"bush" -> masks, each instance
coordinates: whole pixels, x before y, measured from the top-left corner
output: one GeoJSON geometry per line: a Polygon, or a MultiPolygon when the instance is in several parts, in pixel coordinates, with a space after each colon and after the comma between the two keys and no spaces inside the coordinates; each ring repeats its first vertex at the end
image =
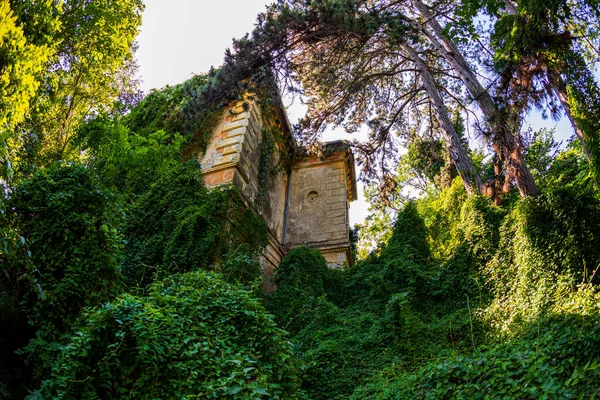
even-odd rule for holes
{"type": "Polygon", "coordinates": [[[504,219],[500,232],[499,248],[491,261],[484,266],[485,285],[492,295],[493,300],[481,313],[483,321],[491,327],[489,335],[500,337],[516,337],[530,321],[542,318],[549,308],[561,299],[562,293],[569,292],[580,282],[589,282],[593,271],[600,262],[600,204],[593,194],[583,186],[548,190],[536,199],[525,199],[517,203],[509,215],[504,219]]]}
{"type": "Polygon", "coordinates": [[[117,266],[122,253],[121,238],[117,231],[121,215],[114,201],[114,196],[96,180],[90,170],[79,164],[56,164],[37,173],[10,190],[6,208],[0,218],[0,362],[0,395],[7,390],[15,396],[22,395],[23,389],[44,372],[45,362],[53,357],[52,343],[69,330],[83,308],[99,304],[113,297],[123,289],[122,282],[117,266]]]}
{"type": "Polygon", "coordinates": [[[324,282],[330,272],[325,259],[318,251],[304,247],[300,247],[289,252],[279,265],[276,272],[275,279],[277,290],[274,294],[267,296],[265,304],[268,310],[273,314],[278,325],[293,335],[297,333],[311,321],[325,296],[324,282]]]}
{"type": "MultiPolygon", "coordinates": [[[[444,269],[419,285],[428,296],[416,302],[438,310],[432,314],[421,307],[413,306],[429,331],[450,322],[451,353],[447,342],[440,352],[412,366],[399,362],[373,377],[353,394],[354,399],[386,399],[409,398],[432,399],[469,398],[589,398],[598,396],[597,382],[600,374],[600,325],[598,321],[600,298],[592,277],[600,261],[600,200],[586,168],[581,168],[580,158],[572,149],[561,155],[548,171],[549,179],[556,179],[560,184],[545,187],[543,193],[535,199],[514,199],[503,208],[491,207],[485,199],[473,196],[448,210],[440,201],[449,194],[443,192],[439,199],[422,199],[418,208],[426,217],[431,248],[444,248],[443,252],[436,252],[444,269]],[[461,311],[471,319],[459,323],[461,311]],[[462,337],[462,346],[455,346],[455,337],[462,337]],[[463,307],[466,294],[469,308],[463,307]]],[[[427,350],[435,347],[432,341],[427,350]]]]}
{"type": "Polygon", "coordinates": [[[349,270],[342,271],[329,269],[324,259],[317,251],[304,248],[293,250],[282,261],[276,275],[277,292],[267,298],[267,307],[275,316],[277,322],[291,333],[299,361],[303,364],[302,387],[312,399],[346,399],[360,383],[372,373],[402,358],[414,358],[419,351],[427,347],[424,342],[430,333],[423,330],[423,325],[414,312],[415,295],[418,286],[424,281],[429,252],[424,225],[414,206],[408,206],[399,216],[387,247],[382,249],[380,257],[372,257],[349,270]]]}
{"type": "Polygon", "coordinates": [[[61,348],[60,355],[52,364],[52,377],[44,381],[41,392],[44,396],[66,398],[117,398],[128,399],[151,398],[229,398],[252,399],[266,396],[276,399],[289,399],[297,396],[297,382],[291,349],[284,331],[277,328],[257,299],[253,298],[240,285],[227,283],[216,273],[199,271],[171,276],[150,286],[147,296],[122,295],[113,302],[91,310],[83,315],[76,333],[71,335],[61,348]]]}
{"type": "Polygon", "coordinates": [[[410,346],[410,336],[415,327],[403,327],[396,330],[390,328],[379,315],[356,309],[342,309],[323,299],[310,322],[300,333],[292,338],[298,359],[303,366],[302,375],[302,387],[311,399],[347,399],[358,385],[371,374],[398,360],[402,350],[410,346]]]}
{"type": "Polygon", "coordinates": [[[597,316],[600,311],[598,307],[600,298],[593,288],[585,286],[569,295],[568,305],[552,310],[551,314],[529,326],[526,332],[517,340],[503,344],[480,348],[471,354],[436,359],[411,374],[401,368],[389,368],[353,394],[352,399],[451,399],[458,398],[481,399],[487,398],[540,399],[596,398],[599,394],[597,381],[600,377],[600,325],[597,316]]]}
{"type": "Polygon", "coordinates": [[[54,165],[41,171],[30,179],[18,185],[10,201],[10,208],[14,219],[13,223],[30,249],[30,257],[22,258],[10,266],[13,272],[25,277],[28,283],[28,289],[23,298],[25,308],[31,322],[38,330],[38,337],[45,341],[55,340],[69,328],[84,307],[99,304],[117,294],[122,288],[122,281],[117,269],[121,254],[121,238],[116,231],[121,216],[111,194],[96,181],[88,169],[79,164],[54,165]]]}
{"type": "Polygon", "coordinates": [[[390,299],[397,293],[406,291],[414,293],[417,283],[423,275],[430,257],[430,250],[427,242],[426,229],[423,222],[414,204],[409,203],[398,215],[393,228],[391,236],[386,246],[379,250],[379,255],[372,255],[348,271],[347,275],[347,287],[345,295],[346,301],[344,305],[359,304],[364,308],[381,312],[390,299]]]}
{"type": "MultiPolygon", "coordinates": [[[[591,284],[591,277],[600,260],[600,211],[597,191],[586,176],[575,173],[579,180],[553,188],[547,188],[535,199],[508,198],[501,209],[482,196],[464,196],[464,189],[455,184],[440,195],[423,198],[415,204],[409,203],[399,212],[387,244],[349,270],[341,272],[326,288],[323,272],[306,269],[318,277],[314,282],[302,283],[290,280],[286,300],[273,312],[277,315],[291,311],[283,306],[289,303],[294,310],[309,310],[302,322],[291,330],[298,360],[303,363],[302,388],[314,399],[357,398],[490,398],[578,398],[598,395],[596,382],[600,373],[598,292],[591,284]],[[309,288],[312,296],[304,296],[294,284],[309,288]]],[[[562,172],[551,169],[549,175],[562,176],[562,172]]],[[[567,173],[573,174],[573,164],[567,163],[567,173]]]]}

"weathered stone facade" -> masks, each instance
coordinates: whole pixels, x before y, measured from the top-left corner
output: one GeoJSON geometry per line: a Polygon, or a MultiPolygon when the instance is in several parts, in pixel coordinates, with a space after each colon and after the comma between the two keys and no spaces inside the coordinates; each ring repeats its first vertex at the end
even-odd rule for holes
{"type": "Polygon", "coordinates": [[[341,142],[335,142],[325,145],[326,156],[320,156],[304,157],[294,163],[292,168],[289,198],[289,211],[287,223],[288,233],[285,247],[289,249],[303,245],[320,250],[323,254],[330,266],[351,265],[352,260],[350,252],[349,231],[349,203],[355,199],[356,194],[353,157],[348,147],[341,142]]]}
{"type": "Polygon", "coordinates": [[[246,100],[245,105],[241,100],[226,110],[200,160],[206,186],[234,185],[239,189],[243,201],[263,218],[269,227],[270,237],[263,259],[264,290],[268,292],[275,290],[271,280],[275,269],[287,250],[304,245],[321,251],[332,268],[351,264],[348,213],[349,203],[356,198],[356,184],[352,151],[343,141],[325,144],[323,156],[300,156],[291,134],[287,118],[283,110],[278,108],[269,114],[268,120],[255,101],[246,100]],[[260,167],[265,161],[260,151],[267,124],[279,136],[274,145],[269,164],[276,167],[270,169],[266,179],[260,180],[260,167]]]}

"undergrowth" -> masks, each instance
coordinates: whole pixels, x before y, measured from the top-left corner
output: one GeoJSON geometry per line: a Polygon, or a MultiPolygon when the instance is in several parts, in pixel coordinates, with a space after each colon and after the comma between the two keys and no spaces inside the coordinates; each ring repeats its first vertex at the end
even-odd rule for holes
{"type": "MultiPolygon", "coordinates": [[[[535,198],[521,199],[509,192],[499,207],[480,195],[467,196],[460,180],[400,207],[392,227],[385,218],[368,237],[385,239],[350,269],[330,269],[320,252],[303,247],[288,252],[275,273],[276,293],[259,295],[260,255],[267,242],[268,230],[264,222],[242,203],[235,189],[209,190],[203,184],[198,162],[185,155],[188,148],[203,145],[219,114],[213,111],[236,99],[233,90],[220,98],[214,90],[220,74],[214,73],[150,95],[124,119],[102,114],[84,124],[74,142],[81,154],[81,163],[57,163],[3,190],[0,237],[0,357],[0,394],[33,398],[310,398],[314,399],[591,398],[600,396],[597,383],[600,369],[600,315],[597,274],[600,264],[600,194],[592,171],[575,143],[557,156],[541,158],[535,173],[542,193],[535,198]]],[[[262,180],[267,182],[276,141],[266,139],[261,150],[262,180]]]]}
{"type": "Polygon", "coordinates": [[[205,143],[214,126],[217,107],[232,100],[234,95],[204,96],[219,75],[195,77],[181,85],[152,93],[124,118],[103,113],[83,123],[74,142],[81,154],[81,162],[57,163],[3,190],[0,225],[0,397],[24,398],[29,390],[31,398],[112,398],[179,397],[192,393],[198,396],[253,398],[267,394],[273,398],[289,398],[296,394],[295,369],[287,341],[256,300],[260,277],[259,256],[267,242],[268,227],[262,220],[243,204],[238,191],[230,187],[210,191],[204,186],[198,161],[185,161],[185,149],[205,143]],[[207,105],[191,126],[187,103],[207,105]],[[217,323],[200,327],[212,319],[217,323]],[[246,332],[241,339],[235,332],[246,332]],[[212,359],[216,351],[221,359],[212,359]]]}
{"type": "Polygon", "coordinates": [[[542,194],[536,198],[519,199],[509,196],[502,207],[494,206],[487,198],[476,196],[467,197],[459,180],[443,191],[406,205],[398,214],[389,239],[353,268],[334,272],[324,267],[324,261],[318,253],[308,249],[293,250],[282,262],[278,277],[278,293],[266,299],[267,308],[272,311],[280,325],[288,329],[302,367],[301,386],[313,399],[498,398],[590,398],[600,396],[597,383],[600,367],[600,312],[596,285],[596,272],[600,263],[600,200],[591,172],[577,149],[571,147],[558,156],[547,169],[542,194]]]}

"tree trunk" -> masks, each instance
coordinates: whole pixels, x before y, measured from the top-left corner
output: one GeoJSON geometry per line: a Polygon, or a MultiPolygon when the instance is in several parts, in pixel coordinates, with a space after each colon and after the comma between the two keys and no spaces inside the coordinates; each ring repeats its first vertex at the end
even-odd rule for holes
{"type": "Polygon", "coordinates": [[[552,85],[552,88],[555,94],[561,103],[575,133],[582,145],[585,154],[589,161],[591,158],[590,151],[586,145],[583,132],[576,121],[573,117],[571,107],[568,101],[567,87],[566,84],[560,75],[554,71],[548,71],[548,77],[552,85]]]}
{"type": "Polygon", "coordinates": [[[408,43],[404,43],[402,46],[406,56],[414,63],[415,67],[419,72],[423,84],[432,104],[433,110],[443,135],[448,150],[453,163],[456,167],[459,174],[468,193],[471,194],[480,190],[482,185],[479,176],[458,135],[452,123],[445,105],[437,87],[433,77],[426,65],[412,47],[408,43]]]}
{"type": "Polygon", "coordinates": [[[538,189],[534,179],[525,162],[520,147],[508,126],[500,117],[495,103],[487,91],[481,84],[473,71],[454,42],[444,36],[442,27],[431,13],[427,5],[419,0],[413,0],[413,3],[426,20],[426,25],[432,30],[433,36],[420,25],[416,26],[436,49],[447,61],[460,77],[463,82],[483,113],[492,131],[491,139],[494,149],[502,163],[506,164],[508,173],[506,177],[508,181],[514,179],[522,197],[538,195],[538,189]]]}
{"type": "MultiPolygon", "coordinates": [[[[581,144],[585,155],[588,161],[592,162],[590,151],[586,143],[583,131],[576,120],[573,118],[571,106],[568,101],[567,86],[566,84],[558,72],[548,69],[547,75],[552,87],[552,89],[560,101],[573,129],[581,144]]],[[[516,14],[516,10],[509,0],[504,1],[512,7],[506,7],[507,14],[512,15],[516,14]]]]}

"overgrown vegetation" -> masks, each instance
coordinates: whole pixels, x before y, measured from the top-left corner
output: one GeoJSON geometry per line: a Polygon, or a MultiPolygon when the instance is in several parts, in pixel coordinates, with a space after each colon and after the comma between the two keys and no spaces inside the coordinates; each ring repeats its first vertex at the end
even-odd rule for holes
{"type": "Polygon", "coordinates": [[[92,1],[0,1],[0,391],[1,398],[188,398],[291,399],[600,398],[600,296],[597,289],[600,266],[600,208],[598,131],[600,92],[590,63],[598,54],[598,3],[557,0],[543,6],[535,2],[452,1],[440,3],[345,0],[321,2],[279,1],[260,16],[254,34],[237,41],[221,68],[142,97],[136,87],[133,54],[143,6],[138,0],[92,1]],[[366,190],[375,207],[366,222],[351,234],[359,234],[358,262],[350,269],[330,269],[320,252],[303,247],[289,251],[276,270],[276,293],[261,295],[259,255],[267,244],[268,228],[232,188],[206,189],[197,159],[228,105],[254,97],[263,106],[256,210],[261,210],[273,173],[290,162],[277,154],[281,127],[270,123],[279,98],[276,82],[307,97],[308,115],[297,127],[300,138],[310,142],[328,125],[342,125],[351,133],[366,124],[372,130],[369,143],[354,144],[366,177],[377,181],[366,190]],[[524,116],[532,107],[557,116],[559,103],[578,137],[561,148],[550,130],[520,132],[524,116]],[[473,127],[486,141],[487,149],[473,151],[464,132],[473,127]],[[471,102],[479,107],[485,123],[468,126],[471,102]],[[481,9],[491,23],[475,26],[481,9]],[[407,153],[398,157],[398,145],[405,145],[407,153]]]}
{"type": "Polygon", "coordinates": [[[82,314],[76,333],[69,337],[59,356],[51,364],[52,376],[44,381],[41,392],[44,397],[75,398],[218,398],[231,397],[249,399],[264,397],[285,399],[295,397],[297,389],[295,369],[292,351],[284,331],[278,328],[258,300],[239,284],[227,284],[219,273],[197,271],[184,274],[173,274],[150,287],[145,296],[122,295],[109,304],[82,314]]]}
{"type": "Polygon", "coordinates": [[[597,290],[594,283],[599,264],[600,201],[591,170],[580,150],[569,148],[555,157],[545,172],[545,183],[562,181],[568,176],[572,177],[568,186],[545,185],[542,194],[535,199],[515,199],[501,207],[494,206],[489,199],[479,196],[468,197],[457,178],[451,187],[404,205],[398,213],[389,239],[353,268],[343,271],[328,271],[320,254],[308,249],[294,250],[282,262],[278,277],[278,293],[267,298],[267,306],[292,335],[298,359],[303,363],[302,386],[312,399],[480,398],[574,398],[599,396],[597,384],[600,362],[598,347],[600,327],[597,290]]]}
{"type": "Polygon", "coordinates": [[[201,396],[251,398],[266,395],[276,398],[292,398],[296,393],[295,365],[283,331],[278,330],[257,300],[260,275],[258,255],[267,243],[267,225],[243,203],[234,187],[209,191],[203,184],[196,152],[203,148],[222,111],[209,108],[193,126],[187,124],[186,104],[210,85],[214,76],[195,77],[180,85],[150,94],[125,116],[102,110],[82,124],[68,146],[75,161],[58,161],[26,176],[22,174],[3,190],[0,301],[1,334],[0,396],[23,398],[29,389],[34,397],[112,397],[201,396]],[[188,352],[187,365],[181,364],[168,375],[162,375],[177,360],[183,363],[182,352],[188,352]],[[124,373],[132,377],[127,383],[120,378],[124,373]],[[172,343],[183,345],[178,351],[172,343]],[[194,368],[201,363],[205,371],[194,368]]]}
{"type": "MultiPolygon", "coordinates": [[[[151,343],[155,350],[172,346],[164,339],[175,333],[165,326],[157,313],[162,305],[152,311],[146,307],[154,301],[166,301],[156,288],[181,275],[181,291],[186,279],[197,284],[205,303],[178,303],[162,316],[175,324],[197,324],[199,315],[189,313],[189,306],[223,309],[223,321],[236,317],[220,301],[240,301],[239,293],[248,296],[256,292],[260,271],[257,256],[267,242],[267,228],[263,221],[242,203],[234,189],[208,191],[204,186],[197,161],[183,162],[181,149],[187,141],[180,133],[161,130],[136,132],[118,118],[101,115],[82,126],[77,143],[86,151],[86,165],[77,162],[53,164],[19,183],[9,193],[3,218],[5,236],[2,257],[2,331],[3,373],[2,390],[4,394],[23,395],[25,388],[34,389],[37,381],[45,380],[44,394],[72,397],[89,389],[89,396],[124,396],[114,365],[130,362],[115,355],[101,372],[94,366],[103,356],[84,357],[78,362],[67,360],[64,365],[55,361],[69,356],[72,346],[84,345],[82,332],[90,332],[82,352],[102,354],[115,350],[106,335],[117,337],[152,334],[160,327],[166,330],[151,343]],[[100,373],[99,380],[89,379],[104,388],[99,393],[87,386],[70,388],[71,374],[100,373]],[[110,318],[127,318],[134,321],[155,321],[108,334],[109,326],[100,326],[110,318]],[[216,283],[210,296],[199,284],[203,281],[216,283]],[[172,320],[177,312],[192,318],[186,322],[172,320]],[[192,274],[202,270],[212,270],[216,275],[192,274]]],[[[218,397],[229,391],[250,397],[265,392],[277,397],[289,392],[294,385],[293,366],[284,340],[256,302],[249,297],[247,302],[238,303],[240,316],[250,312],[262,322],[237,324],[197,335],[205,341],[223,340],[224,353],[233,352],[223,365],[238,366],[238,357],[246,377],[233,379],[220,365],[213,376],[200,374],[195,382],[188,381],[188,366],[155,384],[156,393],[168,393],[172,390],[195,392],[212,381],[214,396],[218,397]],[[256,338],[245,344],[227,341],[221,333],[244,329],[251,329],[256,338]],[[270,362],[264,348],[266,334],[274,341],[268,348],[273,355],[270,362]]],[[[126,391],[133,398],[147,395],[133,389],[157,377],[144,366],[126,391]]],[[[145,360],[156,367],[158,359],[150,360],[142,353],[139,360],[131,353],[132,366],[145,360]]],[[[190,301],[202,301],[196,294],[189,292],[190,301]]],[[[154,127],[157,123],[148,117],[145,122],[154,127]]],[[[139,105],[143,110],[149,107],[144,101],[139,105]]],[[[164,122],[164,114],[158,113],[157,118],[164,122]]],[[[181,336],[192,332],[182,328],[181,336]]],[[[190,363],[204,362],[192,357],[190,363]]]]}

